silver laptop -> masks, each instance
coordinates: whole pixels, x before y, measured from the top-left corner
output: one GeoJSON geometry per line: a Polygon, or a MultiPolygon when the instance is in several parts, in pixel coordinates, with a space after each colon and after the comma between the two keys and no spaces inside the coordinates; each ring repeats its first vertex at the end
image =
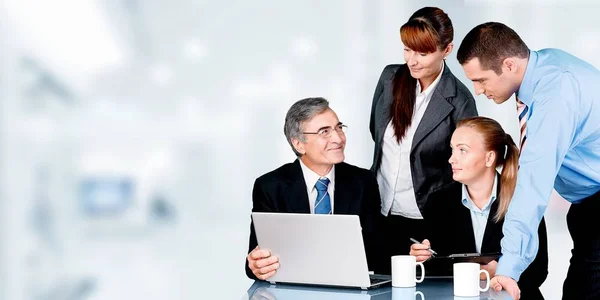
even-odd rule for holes
{"type": "Polygon", "coordinates": [[[275,275],[267,280],[272,283],[287,283],[352,287],[366,289],[380,286],[391,281],[391,276],[369,274],[359,217],[355,215],[331,215],[309,214],[275,213],[251,213],[259,247],[265,249],[270,249],[273,255],[279,256],[280,266],[275,275]]]}

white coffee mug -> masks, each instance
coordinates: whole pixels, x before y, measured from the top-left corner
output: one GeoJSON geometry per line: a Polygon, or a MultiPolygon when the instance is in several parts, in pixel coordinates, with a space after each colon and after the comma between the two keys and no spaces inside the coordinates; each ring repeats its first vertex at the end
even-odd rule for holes
{"type": "Polygon", "coordinates": [[[425,270],[424,266],[422,262],[416,262],[416,257],[409,255],[399,255],[391,257],[392,269],[392,287],[415,287],[416,283],[420,283],[424,280],[425,274],[425,270]],[[420,266],[421,270],[421,276],[418,280],[416,277],[416,265],[420,266]]]}
{"type": "Polygon", "coordinates": [[[464,263],[455,263],[453,266],[453,272],[454,294],[456,296],[468,297],[479,296],[480,292],[484,292],[489,289],[490,281],[490,276],[488,271],[480,269],[480,265],[477,263],[462,262],[464,263]],[[485,288],[481,288],[480,283],[480,273],[486,273],[486,284],[485,288]]]}
{"type": "Polygon", "coordinates": [[[416,287],[393,287],[392,290],[392,300],[416,300],[418,295],[420,296],[420,300],[425,300],[425,298],[424,294],[420,291],[416,291],[416,287]]]}

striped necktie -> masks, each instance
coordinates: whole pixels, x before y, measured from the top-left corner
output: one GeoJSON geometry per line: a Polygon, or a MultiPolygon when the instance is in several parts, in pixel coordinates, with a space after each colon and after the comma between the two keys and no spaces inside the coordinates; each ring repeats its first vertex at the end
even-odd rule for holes
{"type": "Polygon", "coordinates": [[[517,96],[516,99],[517,109],[519,121],[520,135],[520,144],[519,149],[520,153],[521,153],[526,143],[526,123],[528,108],[529,107],[522,102],[521,102],[519,98],[517,96]]]}
{"type": "Polygon", "coordinates": [[[314,212],[316,214],[332,214],[331,204],[330,201],[330,197],[327,190],[329,182],[330,182],[328,178],[324,178],[318,180],[315,185],[317,192],[317,197],[315,201],[314,212]]]}

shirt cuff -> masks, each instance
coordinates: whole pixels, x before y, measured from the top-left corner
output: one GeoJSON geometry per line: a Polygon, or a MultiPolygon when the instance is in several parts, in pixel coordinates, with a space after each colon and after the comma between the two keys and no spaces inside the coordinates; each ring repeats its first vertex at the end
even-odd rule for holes
{"type": "Polygon", "coordinates": [[[498,263],[496,271],[496,275],[500,275],[507,276],[512,278],[516,281],[518,281],[526,266],[523,266],[523,259],[517,255],[508,253],[502,255],[498,263]]]}

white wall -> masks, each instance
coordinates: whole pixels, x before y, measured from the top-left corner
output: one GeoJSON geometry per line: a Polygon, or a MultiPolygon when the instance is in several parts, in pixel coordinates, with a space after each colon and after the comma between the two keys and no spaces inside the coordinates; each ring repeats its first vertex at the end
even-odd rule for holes
{"type": "MultiPolygon", "coordinates": [[[[404,62],[398,29],[416,9],[428,5],[439,6],[449,14],[455,27],[455,50],[468,30],[485,21],[501,21],[515,29],[532,49],[549,47],[562,48],[600,67],[600,26],[595,18],[600,4],[582,1],[527,1],[525,5],[495,3],[491,1],[306,1],[298,2],[258,1],[68,1],[11,0],[0,3],[2,45],[0,51],[3,72],[0,78],[1,169],[0,288],[4,299],[30,299],[60,285],[73,286],[86,282],[93,287],[79,298],[100,299],[239,299],[251,283],[244,275],[243,262],[246,252],[253,179],[295,158],[282,133],[284,114],[292,103],[308,96],[326,96],[342,121],[348,125],[347,162],[369,168],[373,145],[367,128],[372,94],[380,72],[386,64],[404,62]],[[135,207],[120,217],[94,220],[80,212],[77,186],[82,177],[89,173],[128,176],[136,181],[135,207]],[[39,216],[32,213],[36,206],[36,173],[42,165],[51,173],[45,191],[51,211],[50,232],[41,236],[31,228],[39,216]],[[176,211],[171,222],[155,221],[148,216],[149,199],[160,191],[176,211]],[[39,74],[51,74],[69,93],[57,94],[39,74]],[[33,59],[40,68],[30,67],[25,60],[33,59]]],[[[569,204],[555,196],[547,212],[550,248],[550,274],[542,289],[547,299],[559,299],[571,245],[563,218],[569,204]]],[[[483,97],[477,97],[479,113],[497,119],[513,137],[518,133],[513,101],[498,106],[483,97]]],[[[455,52],[446,60],[456,76],[472,89],[455,58],[455,52]]]]}

